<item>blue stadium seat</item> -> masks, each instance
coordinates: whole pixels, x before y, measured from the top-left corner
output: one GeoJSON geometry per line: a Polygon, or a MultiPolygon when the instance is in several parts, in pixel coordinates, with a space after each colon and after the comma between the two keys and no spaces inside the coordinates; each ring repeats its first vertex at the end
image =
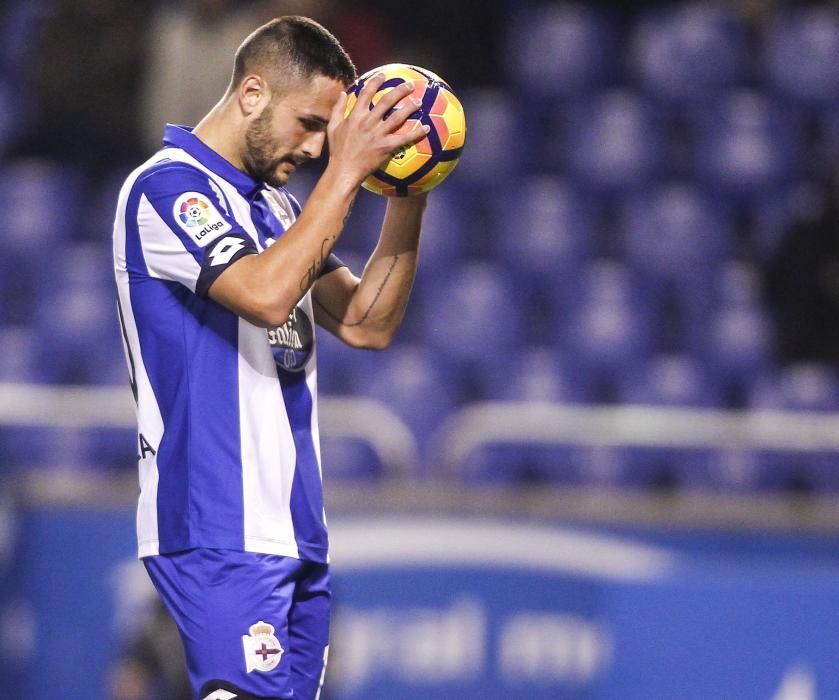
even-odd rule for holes
{"type": "Polygon", "coordinates": [[[625,450],[618,447],[608,446],[575,446],[572,451],[571,462],[582,484],[590,486],[597,486],[610,489],[617,488],[625,488],[631,485],[624,482],[629,471],[627,463],[625,450]]]}
{"type": "Polygon", "coordinates": [[[519,167],[528,154],[521,143],[526,131],[517,123],[513,101],[505,91],[491,89],[469,91],[462,95],[462,103],[468,106],[468,144],[452,178],[458,177],[461,181],[485,184],[495,183],[502,174],[508,172],[513,162],[519,167]]]}
{"type": "Polygon", "coordinates": [[[88,365],[90,368],[87,375],[88,384],[105,386],[114,385],[127,385],[129,379],[127,363],[118,322],[115,320],[113,324],[107,324],[105,335],[100,346],[93,349],[91,353],[91,358],[88,365]]]}
{"type": "Polygon", "coordinates": [[[58,288],[64,290],[87,290],[98,293],[115,301],[115,287],[112,251],[109,238],[103,236],[99,243],[89,243],[72,242],[54,247],[54,252],[60,263],[55,270],[50,270],[49,275],[42,273],[39,277],[39,286],[58,288]]]}
{"type": "Polygon", "coordinates": [[[645,300],[638,292],[625,266],[614,261],[597,261],[583,271],[580,299],[569,320],[560,342],[586,390],[588,400],[598,403],[617,401],[619,386],[626,373],[636,371],[643,365],[651,351],[651,316],[645,300]]]}
{"type": "Polygon", "coordinates": [[[710,188],[715,194],[732,197],[760,195],[786,186],[798,176],[800,168],[798,145],[790,115],[760,93],[744,90],[729,93],[724,99],[697,114],[698,139],[694,155],[695,170],[701,184],[710,188]]]}
{"type": "Polygon", "coordinates": [[[625,377],[621,389],[621,399],[623,403],[663,406],[708,408],[718,406],[720,402],[719,390],[712,376],[708,375],[704,366],[691,356],[682,354],[666,355],[658,354],[649,358],[641,370],[625,377]]]}
{"type": "MultiPolygon", "coordinates": [[[[499,237],[509,235],[509,231],[501,229],[501,221],[509,218],[509,208],[512,198],[517,192],[514,188],[518,178],[508,179],[502,177],[490,182],[479,183],[459,181],[454,188],[449,188],[450,181],[446,180],[446,189],[450,190],[460,214],[463,218],[460,230],[464,235],[464,240],[460,243],[462,256],[459,264],[475,261],[492,261],[495,257],[499,237]]],[[[425,269],[422,256],[420,273],[430,273],[432,281],[435,276],[435,270],[425,269]]],[[[437,222],[445,228],[440,234],[445,235],[446,224],[441,220],[437,222]]],[[[526,170],[523,165],[519,175],[524,179],[526,170]]]]}
{"type": "Polygon", "coordinates": [[[112,296],[95,290],[69,288],[52,290],[39,298],[32,327],[43,341],[39,346],[38,359],[39,380],[51,383],[85,384],[92,383],[111,383],[116,375],[125,376],[125,363],[122,357],[121,339],[115,304],[112,296]]]}
{"type": "Polygon", "coordinates": [[[359,382],[357,376],[353,383],[354,393],[381,401],[394,411],[413,432],[422,453],[431,447],[430,438],[441,423],[454,409],[458,400],[456,368],[447,365],[445,356],[422,345],[408,344],[397,344],[375,358],[377,362],[365,381],[359,382]]]}
{"type": "Polygon", "coordinates": [[[616,480],[622,487],[649,491],[668,492],[697,489],[707,489],[713,481],[712,472],[714,451],[703,448],[675,447],[626,447],[613,450],[619,455],[621,468],[616,480]]]}
{"type": "MultiPolygon", "coordinates": [[[[719,405],[718,388],[700,363],[686,355],[654,355],[641,370],[628,376],[622,387],[621,400],[626,403],[666,407],[709,408],[719,405]]],[[[624,465],[621,483],[628,486],[665,489],[705,487],[709,481],[709,473],[713,451],[703,448],[656,446],[633,447],[620,448],[624,465]]]]}
{"type": "Polygon", "coordinates": [[[836,494],[839,490],[839,456],[836,452],[820,451],[773,450],[759,450],[754,452],[755,467],[751,487],[753,491],[805,496],[836,494]]]}
{"type": "Polygon", "coordinates": [[[40,460],[46,455],[46,449],[43,445],[46,439],[44,429],[27,426],[14,426],[0,425],[0,474],[9,475],[39,466],[40,460]]]}
{"type": "Polygon", "coordinates": [[[612,29],[604,17],[592,9],[581,4],[545,4],[516,9],[508,25],[506,59],[510,81],[523,96],[541,99],[555,99],[570,96],[592,88],[606,79],[613,65],[611,49],[614,45],[612,29]]]}
{"type": "MultiPolygon", "coordinates": [[[[137,460],[137,433],[135,428],[107,428],[101,427],[82,430],[85,443],[85,466],[96,469],[117,471],[136,468],[137,460]]],[[[130,391],[126,382],[126,392],[130,391]]]]}
{"type": "Polygon", "coordinates": [[[567,153],[569,169],[576,180],[598,191],[619,191],[641,187],[658,173],[663,157],[662,131],[658,118],[650,104],[638,94],[624,89],[615,89],[575,103],[570,113],[568,128],[565,134],[564,148],[567,153]]]}
{"type": "MultiPolygon", "coordinates": [[[[815,363],[803,363],[791,365],[768,374],[755,384],[750,407],[757,409],[784,410],[822,413],[839,411],[839,382],[835,368],[815,363]]],[[[793,450],[775,450],[758,452],[761,470],[758,479],[758,488],[774,491],[808,494],[830,491],[839,491],[839,454],[827,451],[804,452],[793,450]]]]}
{"type": "Polygon", "coordinates": [[[91,446],[89,436],[85,431],[74,428],[35,427],[31,428],[15,428],[16,436],[15,452],[16,464],[20,467],[47,468],[86,469],[90,464],[91,446]]]}
{"type": "Polygon", "coordinates": [[[326,394],[342,395],[354,393],[358,386],[371,379],[379,355],[371,352],[352,348],[322,329],[317,329],[317,366],[319,391],[326,394]]]}
{"type": "Polygon", "coordinates": [[[77,233],[77,225],[83,201],[82,179],[79,173],[73,169],[47,161],[32,159],[5,164],[0,171],[0,207],[4,213],[4,243],[6,252],[23,250],[30,251],[36,246],[52,245],[73,238],[77,233]]]}
{"type": "MultiPolygon", "coordinates": [[[[500,401],[578,403],[584,399],[583,389],[575,374],[556,348],[549,346],[528,346],[517,359],[512,358],[505,372],[488,371],[481,376],[482,396],[487,399],[500,401]]],[[[467,478],[490,483],[508,484],[541,482],[577,483],[580,477],[574,461],[575,447],[567,444],[517,444],[499,442],[487,446],[470,455],[465,466],[467,478]]]]}
{"type": "Polygon", "coordinates": [[[657,345],[660,350],[683,351],[695,346],[704,331],[704,324],[712,304],[711,283],[719,270],[730,232],[729,222],[712,200],[704,196],[697,188],[685,183],[673,182],[627,199],[623,208],[623,232],[626,260],[642,292],[655,308],[657,345]]]}
{"type": "Polygon", "coordinates": [[[385,468],[380,458],[370,444],[365,441],[342,436],[333,436],[321,434],[321,455],[325,480],[330,482],[335,481],[362,482],[375,480],[383,477],[385,468]]]}
{"type": "Polygon", "coordinates": [[[730,232],[729,223],[713,200],[704,195],[700,190],[687,183],[672,182],[626,200],[623,219],[627,261],[635,272],[656,280],[677,280],[713,274],[721,262],[730,232]]]}
{"type": "Polygon", "coordinates": [[[477,371],[504,370],[517,360],[524,347],[524,311],[520,297],[513,285],[508,273],[501,265],[484,262],[470,262],[455,276],[434,287],[423,301],[423,317],[422,338],[438,357],[449,358],[467,384],[467,393],[472,393],[477,371]]]}
{"type": "MultiPolygon", "coordinates": [[[[814,454],[809,462],[808,480],[803,483],[804,489],[811,489],[818,494],[831,494],[834,498],[839,491],[839,453],[832,452],[814,454]]],[[[787,482],[787,489],[791,485],[787,482]]]]}
{"type": "Polygon", "coordinates": [[[631,39],[631,62],[645,90],[658,99],[692,102],[712,98],[721,90],[735,84],[743,74],[748,53],[744,28],[739,24],[734,12],[723,5],[692,2],[649,11],[636,23],[631,39]]]}
{"type": "MultiPolygon", "coordinates": [[[[23,257],[11,254],[5,263],[0,263],[0,297],[3,301],[0,305],[0,325],[18,325],[28,323],[34,314],[34,300],[37,294],[38,283],[34,265],[22,263],[19,267],[12,264],[14,260],[19,260],[23,257]]],[[[45,267],[50,267],[48,262],[45,267]]]]}
{"type": "Polygon", "coordinates": [[[704,345],[699,352],[701,358],[709,368],[722,388],[722,404],[731,408],[742,408],[748,401],[748,396],[751,389],[769,369],[771,361],[772,325],[766,311],[762,306],[749,302],[725,302],[712,312],[708,320],[704,345]]]}
{"type": "Polygon", "coordinates": [[[744,448],[727,447],[711,451],[708,473],[708,483],[703,485],[709,490],[727,494],[738,493],[752,494],[762,489],[762,482],[766,473],[766,456],[755,450],[744,448]]]}
{"type": "Polygon", "coordinates": [[[498,230],[495,235],[497,254],[505,263],[531,276],[541,276],[559,279],[576,270],[591,253],[593,234],[593,215],[590,204],[565,180],[556,176],[536,175],[522,179],[512,195],[500,206],[496,223],[498,230]],[[516,206],[510,207],[510,201],[516,201],[516,206]]]}
{"type": "MultiPolygon", "coordinates": [[[[416,292],[421,295],[427,292],[428,288],[439,283],[440,279],[456,273],[466,254],[470,229],[467,223],[467,213],[475,210],[464,205],[465,193],[458,187],[449,187],[450,183],[447,179],[446,186],[439,188],[429,199],[423,223],[420,247],[419,267],[416,280],[416,292]]],[[[484,239],[487,233],[481,232],[484,239]]]]}
{"type": "Polygon", "coordinates": [[[580,484],[584,482],[576,461],[576,452],[573,446],[546,444],[517,444],[501,442],[487,444],[472,452],[464,463],[462,472],[464,480],[468,483],[478,483],[506,487],[554,484],[580,484]]]}
{"type": "Polygon", "coordinates": [[[755,383],[750,403],[752,408],[781,410],[831,412],[839,410],[839,381],[836,370],[829,366],[816,363],[797,363],[765,374],[755,383]]]}
{"type": "Polygon", "coordinates": [[[530,345],[522,351],[519,359],[511,361],[506,372],[488,372],[482,377],[483,395],[488,399],[494,400],[578,403],[584,400],[584,388],[579,382],[569,363],[555,347],[547,345],[530,345]]]}
{"type": "Polygon", "coordinates": [[[27,383],[37,381],[37,360],[39,341],[38,337],[33,329],[27,326],[19,325],[0,326],[0,371],[0,382],[19,383],[27,383]]]}
{"type": "Polygon", "coordinates": [[[0,208],[4,213],[1,229],[3,236],[3,254],[0,258],[0,293],[4,302],[0,307],[0,323],[24,323],[33,316],[36,295],[43,279],[49,279],[64,264],[56,247],[75,234],[81,205],[81,184],[77,173],[45,161],[30,160],[11,163],[0,168],[0,208]],[[55,250],[55,255],[33,255],[34,250],[55,250]]]}
{"type": "Polygon", "coordinates": [[[517,206],[509,206],[509,199],[503,199],[495,219],[495,254],[516,278],[516,287],[525,305],[529,341],[544,343],[559,331],[555,321],[563,316],[563,310],[574,306],[579,295],[579,272],[591,257],[594,238],[594,218],[591,206],[565,180],[552,176],[541,175],[524,178],[512,197],[517,206]]]}
{"type": "Polygon", "coordinates": [[[94,187],[88,188],[85,194],[85,206],[81,212],[78,230],[75,240],[92,244],[101,247],[103,242],[111,238],[114,225],[116,204],[120,190],[128,174],[125,169],[121,168],[116,171],[97,179],[94,187]]]}
{"type": "Polygon", "coordinates": [[[768,27],[765,38],[764,66],[768,84],[779,96],[808,106],[825,104],[839,99],[839,74],[835,69],[835,60],[839,50],[839,14],[836,9],[824,6],[814,6],[798,9],[787,8],[776,13],[768,27]]]}

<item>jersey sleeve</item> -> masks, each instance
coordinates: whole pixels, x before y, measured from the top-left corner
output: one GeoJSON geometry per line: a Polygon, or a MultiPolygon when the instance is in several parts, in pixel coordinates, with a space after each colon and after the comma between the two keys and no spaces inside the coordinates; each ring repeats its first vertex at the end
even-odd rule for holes
{"type": "Polygon", "coordinates": [[[348,266],[336,255],[334,253],[330,253],[325,262],[319,274],[319,278],[334,271],[342,267],[348,266]]]}
{"type": "Polygon", "coordinates": [[[137,215],[139,237],[146,267],[150,276],[180,283],[201,296],[206,296],[212,283],[224,270],[243,256],[258,253],[254,241],[230,213],[229,205],[221,189],[203,172],[185,163],[168,163],[151,170],[138,184],[142,190],[137,215]]]}

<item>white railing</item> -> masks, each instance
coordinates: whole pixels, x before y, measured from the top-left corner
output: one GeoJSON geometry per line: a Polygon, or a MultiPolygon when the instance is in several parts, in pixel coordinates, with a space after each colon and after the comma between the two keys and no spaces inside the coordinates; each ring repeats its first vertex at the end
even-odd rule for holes
{"type": "MultiPolygon", "coordinates": [[[[431,467],[439,474],[457,475],[471,453],[492,443],[523,444],[565,444],[599,446],[637,446],[839,452],[839,414],[774,411],[731,411],[627,405],[619,406],[575,406],[535,402],[481,402],[464,407],[446,419],[432,441],[431,467]]],[[[93,427],[135,427],[135,415],[130,393],[126,387],[75,387],[0,383],[0,425],[76,428],[93,427]]],[[[391,474],[406,475],[419,473],[419,448],[410,428],[385,403],[361,397],[322,396],[319,401],[321,432],[331,437],[347,437],[367,442],[391,474]]]]}
{"type": "MultiPolygon", "coordinates": [[[[115,387],[54,386],[7,383],[0,383],[0,425],[75,428],[95,427],[134,428],[136,424],[135,412],[129,389],[121,386],[115,387]]],[[[332,437],[348,437],[361,440],[369,444],[390,472],[402,475],[416,473],[419,466],[419,455],[416,441],[411,431],[401,419],[383,403],[364,398],[324,396],[318,402],[321,431],[332,437]]]]}
{"type": "Polygon", "coordinates": [[[484,446],[496,443],[517,444],[563,444],[597,446],[633,446],[777,450],[810,452],[815,451],[839,451],[839,414],[778,411],[731,411],[630,405],[586,407],[537,402],[481,402],[465,407],[447,419],[436,434],[434,460],[442,473],[456,475],[470,454],[484,446]]]}

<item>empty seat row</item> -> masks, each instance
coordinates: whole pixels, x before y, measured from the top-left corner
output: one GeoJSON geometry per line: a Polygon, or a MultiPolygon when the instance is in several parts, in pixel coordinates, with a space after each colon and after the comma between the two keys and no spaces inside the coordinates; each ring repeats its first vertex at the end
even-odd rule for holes
{"type": "MultiPolygon", "coordinates": [[[[721,375],[746,380],[766,370],[772,361],[773,324],[760,299],[758,274],[752,266],[732,262],[716,271],[700,266],[702,276],[692,280],[689,270],[675,278],[640,275],[622,262],[595,259],[578,268],[548,269],[541,275],[519,274],[495,262],[465,262],[452,276],[437,277],[422,271],[398,340],[426,347],[439,358],[436,364],[453,364],[470,371],[515,366],[532,345],[548,345],[560,348],[582,376],[614,375],[645,364],[655,353],[680,352],[691,355],[721,375]]],[[[0,330],[10,340],[2,362],[17,369],[1,373],[8,380],[35,381],[66,383],[107,383],[124,364],[112,283],[100,286],[72,282],[72,276],[63,286],[38,287],[24,318],[10,318],[11,303],[2,312],[6,319],[0,330]]],[[[336,360],[344,366],[344,354],[336,360]]],[[[346,361],[355,363],[356,353],[346,361]]]]}
{"type": "Polygon", "coordinates": [[[704,106],[680,112],[656,103],[632,86],[617,85],[575,98],[558,106],[534,107],[501,89],[485,89],[463,95],[469,117],[469,147],[453,177],[469,182],[513,184],[522,174],[548,172],[565,175],[581,186],[600,192],[629,192],[665,178],[684,177],[698,182],[721,197],[740,198],[754,196],[770,188],[783,188],[803,177],[818,175],[829,163],[828,156],[837,154],[837,103],[814,116],[759,89],[743,87],[726,91],[704,106]]]}
{"type": "Polygon", "coordinates": [[[627,23],[625,17],[579,3],[539,3],[520,6],[509,18],[506,49],[509,82],[524,95],[539,99],[563,99],[616,82],[635,83],[651,96],[672,103],[699,103],[725,89],[747,82],[758,83],[780,97],[811,106],[839,99],[839,79],[831,66],[839,44],[839,12],[829,6],[782,7],[762,24],[750,19],[734,5],[687,2],[669,4],[640,12],[627,23]]]}

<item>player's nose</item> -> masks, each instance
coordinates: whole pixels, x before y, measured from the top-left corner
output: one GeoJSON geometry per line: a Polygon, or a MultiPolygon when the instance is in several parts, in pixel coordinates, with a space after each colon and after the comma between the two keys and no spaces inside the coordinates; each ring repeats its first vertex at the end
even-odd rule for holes
{"type": "Polygon", "coordinates": [[[301,149],[307,158],[317,158],[320,156],[326,141],[326,132],[317,132],[310,135],[302,145],[301,149]]]}

